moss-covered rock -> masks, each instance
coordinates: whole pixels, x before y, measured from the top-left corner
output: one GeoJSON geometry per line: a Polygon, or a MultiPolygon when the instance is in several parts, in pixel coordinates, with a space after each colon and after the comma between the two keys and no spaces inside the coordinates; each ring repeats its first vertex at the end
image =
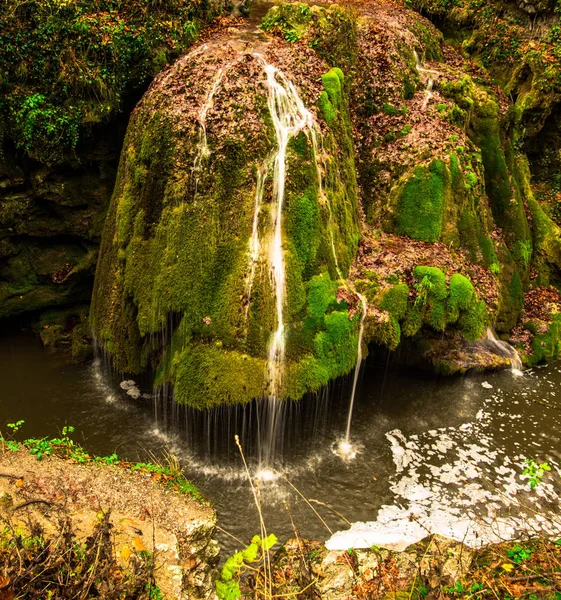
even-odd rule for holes
{"type": "MultiPolygon", "coordinates": [[[[157,383],[172,382],[176,400],[199,408],[225,402],[242,403],[269,393],[268,350],[276,325],[275,290],[270,272],[270,255],[278,185],[273,180],[278,146],[266,83],[272,57],[245,53],[225,44],[221,52],[187,55],[157,80],[133,114],[123,149],[118,179],[105,228],[94,293],[92,324],[97,337],[120,370],[137,372],[149,366],[157,369],[157,383]],[[188,92],[177,95],[176,82],[186,82],[188,92]]],[[[355,364],[359,317],[350,318],[346,303],[337,302],[337,279],[348,274],[358,243],[358,211],[352,140],[343,72],[328,68],[312,49],[304,66],[284,42],[283,73],[272,74],[286,91],[289,78],[305,83],[299,94],[310,111],[297,116],[309,121],[287,139],[285,190],[282,221],[286,291],[283,314],[286,349],[282,395],[296,398],[349,371],[355,364]],[[324,132],[314,109],[323,89],[336,116],[324,132]]]]}

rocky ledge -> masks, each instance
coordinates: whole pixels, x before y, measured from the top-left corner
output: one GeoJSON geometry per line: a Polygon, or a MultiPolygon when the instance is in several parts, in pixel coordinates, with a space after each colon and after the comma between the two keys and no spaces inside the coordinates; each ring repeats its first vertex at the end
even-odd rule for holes
{"type": "MultiPolygon", "coordinates": [[[[22,568],[10,571],[9,549],[19,549],[23,555],[22,560],[33,553],[37,539],[43,544],[36,560],[46,562],[47,554],[64,547],[65,537],[71,536],[72,542],[60,556],[57,570],[64,574],[64,566],[71,563],[72,548],[84,547],[84,560],[87,564],[89,548],[98,548],[92,565],[112,564],[110,576],[105,582],[103,576],[85,585],[105,598],[124,597],[112,595],[118,581],[130,581],[146,565],[150,565],[150,577],[141,592],[159,589],[161,596],[137,594],[133,597],[189,599],[194,600],[213,596],[212,570],[218,561],[219,547],[213,539],[216,523],[216,513],[206,502],[178,492],[163,484],[166,476],[136,464],[136,470],[119,465],[97,464],[88,460],[83,464],[50,455],[40,461],[20,446],[17,451],[10,451],[5,442],[0,455],[0,520],[5,528],[3,549],[0,553],[0,598],[12,598],[30,584],[24,580],[26,569],[22,568]],[[105,536],[106,545],[99,541],[105,536]]],[[[81,575],[77,566],[75,581],[81,575]]]]}

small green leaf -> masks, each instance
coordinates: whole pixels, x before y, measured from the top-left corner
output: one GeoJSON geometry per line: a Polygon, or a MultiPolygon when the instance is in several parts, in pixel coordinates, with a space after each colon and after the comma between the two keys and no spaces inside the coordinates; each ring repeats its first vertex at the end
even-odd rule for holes
{"type": "Polygon", "coordinates": [[[263,551],[267,551],[271,548],[276,544],[278,540],[276,536],[274,534],[270,534],[269,536],[261,541],[261,543],[263,551]]]}

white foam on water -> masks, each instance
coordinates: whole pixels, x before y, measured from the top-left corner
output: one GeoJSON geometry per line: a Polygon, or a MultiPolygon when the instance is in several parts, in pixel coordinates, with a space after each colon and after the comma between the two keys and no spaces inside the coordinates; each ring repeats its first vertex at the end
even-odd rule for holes
{"type": "MultiPolygon", "coordinates": [[[[515,538],[525,532],[538,533],[548,536],[561,536],[561,518],[549,510],[550,503],[558,504],[560,490],[545,478],[536,489],[530,492],[527,476],[522,475],[528,456],[508,451],[504,445],[505,434],[500,432],[492,418],[499,417],[497,407],[506,401],[499,388],[484,401],[484,405],[473,420],[455,427],[428,430],[420,434],[407,435],[398,428],[384,434],[390,445],[395,471],[389,482],[390,488],[395,496],[395,505],[385,505],[379,511],[375,521],[353,523],[349,530],[336,532],[326,543],[328,549],[366,548],[375,545],[399,551],[432,533],[437,533],[474,547],[515,538]]],[[[527,440],[535,431],[527,433],[521,428],[511,433],[527,440]]],[[[526,442],[526,447],[544,448],[545,440],[541,443],[526,442]]],[[[554,471],[559,472],[556,459],[548,459],[554,471]]],[[[514,423],[522,423],[520,414],[516,414],[514,423]]],[[[503,420],[510,418],[503,410],[503,420]]],[[[520,442],[514,441],[513,446],[520,447],[520,442]]],[[[534,428],[539,429],[539,422],[534,422],[534,428]]]]}

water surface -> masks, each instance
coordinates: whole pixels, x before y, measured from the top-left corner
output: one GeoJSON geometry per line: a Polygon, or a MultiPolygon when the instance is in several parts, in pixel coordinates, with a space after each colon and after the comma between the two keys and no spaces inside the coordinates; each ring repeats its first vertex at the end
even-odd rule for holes
{"type": "MultiPolygon", "coordinates": [[[[381,521],[418,521],[429,527],[450,527],[450,519],[471,521],[514,517],[507,534],[512,535],[527,522],[525,505],[535,512],[556,511],[561,458],[561,415],[558,399],[561,371],[556,364],[515,378],[510,372],[445,379],[405,369],[386,369],[379,359],[366,361],[357,390],[350,438],[358,452],[354,461],[344,461],[336,452],[338,442],[344,437],[351,380],[340,380],[318,397],[287,404],[283,417],[282,454],[274,465],[275,481],[259,481],[257,486],[268,530],[282,539],[292,536],[294,527],[304,537],[325,540],[354,521],[375,521],[380,511],[381,521]],[[553,468],[538,491],[532,495],[521,473],[528,458],[550,462],[553,468]]],[[[247,476],[233,435],[241,435],[243,449],[253,476],[258,468],[257,428],[260,403],[237,409],[219,409],[203,415],[173,407],[161,399],[131,400],[119,387],[119,378],[109,378],[96,364],[74,365],[44,350],[39,339],[26,332],[6,330],[0,338],[0,375],[2,382],[0,426],[4,432],[6,423],[24,418],[24,437],[55,436],[66,423],[76,428],[75,436],[90,452],[106,456],[114,452],[129,460],[147,460],[169,449],[181,459],[187,475],[214,501],[222,528],[241,542],[222,532],[220,540],[226,554],[259,532],[259,523],[247,476]]],[[[360,535],[353,536],[353,545],[360,545],[360,535]]],[[[365,533],[365,544],[374,539],[365,533]]]]}

